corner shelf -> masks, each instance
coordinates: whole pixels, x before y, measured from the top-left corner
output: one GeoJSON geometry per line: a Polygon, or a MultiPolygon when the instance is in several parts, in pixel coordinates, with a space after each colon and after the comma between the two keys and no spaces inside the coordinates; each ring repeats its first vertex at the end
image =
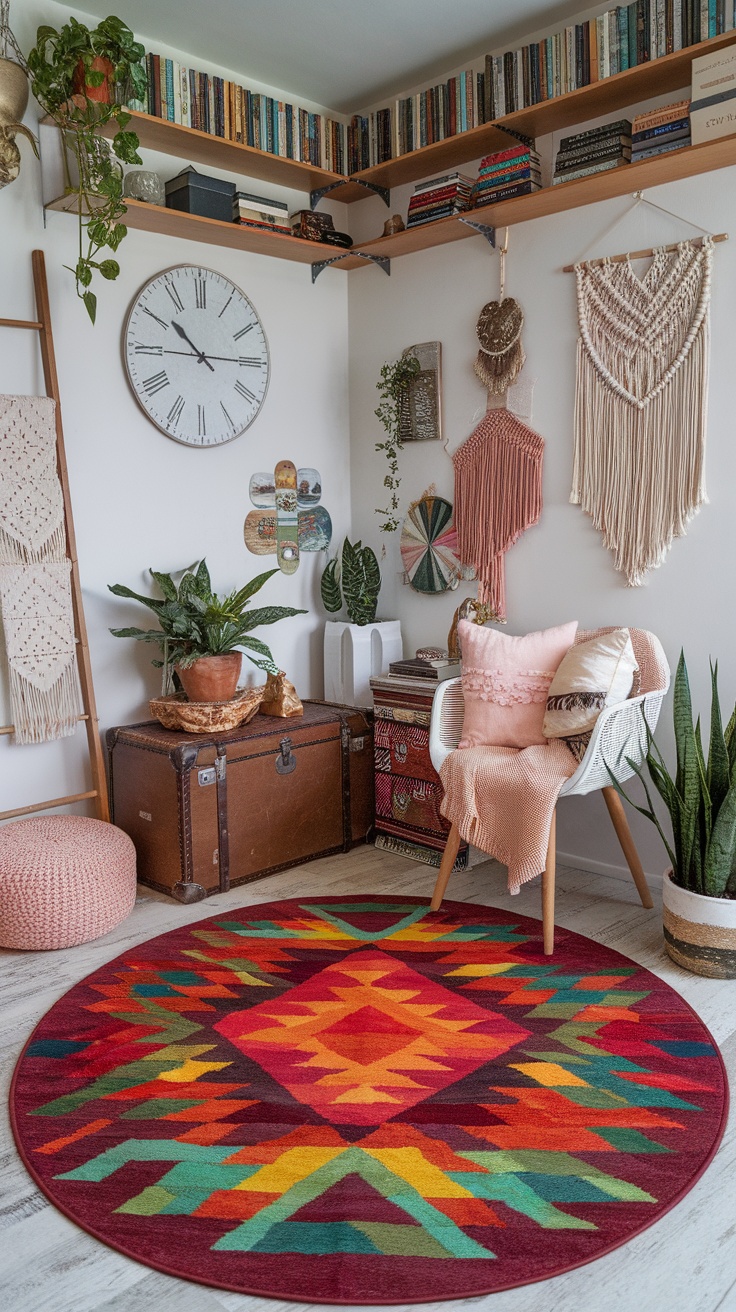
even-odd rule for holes
{"type": "MultiPolygon", "coordinates": [[[[508,114],[496,122],[532,138],[546,135],[560,129],[577,125],[653,97],[676,91],[690,84],[692,60],[736,42],[736,29],[614,75],[573,91],[508,114]]],[[[495,124],[489,122],[351,175],[354,180],[359,179],[388,188],[425,178],[436,172],[476,159],[483,155],[509,146],[511,138],[495,124]]]]}
{"type": "MultiPolygon", "coordinates": [[[[581,179],[546,187],[532,194],[464,211],[462,217],[499,228],[558,213],[736,164],[736,134],[695,146],[685,147],[651,159],[627,165],[581,179]]],[[[389,258],[394,258],[478,235],[457,217],[450,217],[361,244],[353,250],[389,258]]]]}
{"type": "MultiPolygon", "coordinates": [[[[496,124],[485,124],[353,175],[353,179],[133,110],[132,125],[143,147],[267,182],[306,191],[335,186],[329,197],[349,204],[367,196],[358,180],[387,189],[475,159],[494,148],[508,146],[509,138],[496,124]]],[[[128,227],[294,261],[314,266],[336,258],[335,268],[344,272],[368,266],[367,256],[390,259],[476,236],[477,232],[457,217],[443,219],[387,237],[375,238],[344,252],[330,246],[279,233],[245,227],[126,199],[128,227]]],[[[736,164],[736,134],[696,146],[685,147],[651,159],[543,189],[536,193],[465,211],[461,217],[495,227],[510,226],[736,164]]],[[[692,59],[736,43],[735,30],[504,117],[500,122],[533,138],[620,110],[641,100],[680,89],[689,82],[692,59]]],[[[45,207],[50,210],[76,213],[76,196],[58,198],[45,207]]]]}
{"type": "MultiPolygon", "coordinates": [[[[124,222],[129,228],[236,249],[312,265],[322,262],[338,252],[334,247],[285,234],[251,228],[237,224],[195,215],[126,198],[127,213],[124,222]]],[[[77,196],[74,194],[60,197],[47,204],[46,210],[77,214],[77,196]]],[[[335,266],[339,269],[359,268],[368,262],[358,258],[350,259],[348,251],[348,258],[335,266]]]]}

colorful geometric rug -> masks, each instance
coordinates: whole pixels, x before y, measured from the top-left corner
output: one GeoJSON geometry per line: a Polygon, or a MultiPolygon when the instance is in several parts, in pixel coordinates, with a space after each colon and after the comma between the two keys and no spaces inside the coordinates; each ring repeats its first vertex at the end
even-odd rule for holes
{"type": "Polygon", "coordinates": [[[132,948],[70,990],[41,1021],[18,1062],[11,1097],[14,1132],[24,1163],[54,1204],[98,1239],[158,1270],[228,1290],[310,1302],[380,1304],[464,1298],[540,1280],[597,1258],[655,1222],[691,1188],[717,1149],[725,1120],[728,1093],[720,1055],[708,1031],[682,998],[655,976],[608,948],[558,928],[554,958],[543,957],[539,922],[487,907],[449,902],[436,914],[416,898],[290,899],[217,914],[132,948]]]}

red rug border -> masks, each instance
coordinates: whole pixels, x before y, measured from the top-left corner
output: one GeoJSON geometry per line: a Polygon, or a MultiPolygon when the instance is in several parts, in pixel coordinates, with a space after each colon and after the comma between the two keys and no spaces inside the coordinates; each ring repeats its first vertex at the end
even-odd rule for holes
{"type": "MultiPolygon", "coordinates": [[[[726,1129],[730,1107],[730,1088],[728,1075],[720,1048],[709,1028],[688,1001],[676,989],[667,984],[702,1027],[712,1043],[720,1064],[724,1087],[723,1111],[714,1144],[707,1158],[685,1188],[652,1220],[635,1229],[623,1239],[600,1250],[592,1257],[568,1264],[554,1273],[495,1287],[491,1291],[460,1294],[456,1297],[443,1295],[417,1300],[414,1305],[483,1297],[551,1280],[592,1263],[623,1246],[656,1224],[682,1201],[704,1175],[720,1148],[726,1129]]],[[[121,1245],[111,1243],[93,1228],[80,1222],[70,1211],[50,1195],[24,1152],[15,1118],[15,1088],[21,1061],[51,1007],[43,1015],[26,1041],[17,1059],[8,1093],[9,1118],[16,1149],[25,1169],[54,1208],[77,1226],[106,1247],[132,1260],[145,1269],[154,1270],[178,1280],[212,1289],[304,1305],[304,1299],[280,1293],[224,1283],[213,1284],[194,1275],[183,1275],[178,1271],[161,1263],[142,1261],[140,1255],[121,1245]]],[[[220,914],[234,915],[240,912],[281,902],[313,901],[322,906],[332,901],[344,902],[353,896],[369,900],[372,896],[383,902],[394,901],[404,903],[424,900],[410,895],[348,894],[321,897],[285,898],[226,909],[204,918],[202,923],[220,914]]],[[[360,1303],[339,1299],[322,1298],[321,1304],[328,1306],[407,1306],[407,1299],[379,1300],[361,1299],[360,1303]]],[[[50,1005],[55,1007],[77,988],[120,957],[142,945],[138,944],[126,949],[76,982],[50,1005]]],[[[457,907],[483,908],[486,904],[444,900],[442,911],[457,907]]],[[[600,944],[621,959],[653,975],[653,971],[605,944],[600,944]]],[[[596,940],[559,926],[571,938],[596,943],[596,940]]],[[[541,926],[541,920],[521,915],[518,920],[541,926]]],[[[144,945],[173,931],[168,930],[143,941],[144,945]]],[[[508,915],[514,915],[503,908],[488,906],[491,911],[499,910],[508,915]]]]}

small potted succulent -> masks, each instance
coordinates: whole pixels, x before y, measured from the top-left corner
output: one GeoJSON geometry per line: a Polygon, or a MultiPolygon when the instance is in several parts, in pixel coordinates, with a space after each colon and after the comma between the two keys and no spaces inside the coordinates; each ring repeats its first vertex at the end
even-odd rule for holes
{"type": "MultiPolygon", "coordinates": [[[[670,818],[671,834],[667,834],[656,814],[646,779],[634,762],[629,761],[645,790],[647,806],[635,808],[656,825],[666,849],[670,863],[663,885],[664,936],[667,953],[680,965],[696,973],[719,978],[736,978],[736,708],[724,731],[718,692],[717,667],[711,666],[711,700],[708,757],[704,753],[699,718],[694,725],[686,660],[681,652],[674,684],[673,716],[676,751],[676,771],[673,777],[647,725],[648,750],[646,764],[649,777],[664,803],[670,818]]],[[[620,785],[617,790],[633,805],[620,785]]]]}
{"type": "Polygon", "coordinates": [[[111,256],[100,258],[107,248],[114,256],[126,234],[122,163],[140,164],[138,136],[126,129],[131,117],[121,101],[145,95],[146,74],[141,62],[146,52],[123,21],[110,15],[92,30],[72,17],[59,31],[45,24],[37,29],[36,44],[26,58],[33,93],[46,114],[61,128],[65,148],[66,192],[75,199],[79,225],[79,251],[74,270],[77,290],[94,324],[97,300],[90,286],[94,272],[111,281],[119,275],[119,262],[111,256]],[[68,168],[68,156],[74,161],[76,178],[68,168]],[[115,130],[110,144],[101,133],[115,130]]]}
{"type": "Polygon", "coordinates": [[[371,700],[369,678],[385,671],[390,661],[400,659],[403,653],[399,621],[376,621],[377,602],[381,586],[380,570],[374,550],[358,541],[352,545],[346,536],[340,555],[328,562],[321,579],[321,595],[326,611],[337,614],[345,604],[348,621],[328,621],[325,627],[324,668],[326,699],[352,705],[369,705],[371,700]]]}
{"type": "Polygon", "coordinates": [[[221,597],[213,592],[206,564],[204,560],[184,571],[177,586],[171,574],[149,570],[163,595],[162,599],[146,597],[121,584],[109,585],[109,590],[116,596],[136,600],[153,611],[160,625],[159,629],[144,630],[134,627],[111,629],[112,635],[159,645],[164,657],[152,663],[163,668],[163,693],[168,694],[179,683],[191,702],[225,702],[234,697],[241,669],[243,652],[254,665],[268,673],[277,674],[278,670],[269,647],[252,633],[257,628],[306,611],[290,607],[274,606],[247,610],[250,600],[278,570],[272,569],[256,577],[244,586],[221,597]]]}

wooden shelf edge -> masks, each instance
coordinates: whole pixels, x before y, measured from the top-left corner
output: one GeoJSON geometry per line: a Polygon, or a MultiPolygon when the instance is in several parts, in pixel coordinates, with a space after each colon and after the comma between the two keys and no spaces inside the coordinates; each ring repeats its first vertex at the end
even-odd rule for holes
{"type": "MultiPolygon", "coordinates": [[[[546,187],[535,193],[465,211],[462,217],[500,228],[592,204],[736,164],[736,133],[704,144],[681,148],[653,159],[627,165],[581,179],[546,187]]],[[[390,258],[394,258],[474,236],[476,232],[456,216],[406,230],[401,233],[361,243],[354,250],[390,258]]]]}
{"type": "MultiPolygon", "coordinates": [[[[226,247],[312,265],[329,259],[338,253],[335,247],[265,230],[247,228],[237,224],[195,215],[126,198],[127,213],[124,222],[130,228],[171,237],[198,241],[210,245],[226,247]]],[[[46,205],[48,211],[77,214],[77,197],[73,194],[57,198],[46,205]]],[[[348,252],[348,259],[331,267],[345,271],[364,267],[369,263],[356,257],[351,260],[348,252]]]]}

